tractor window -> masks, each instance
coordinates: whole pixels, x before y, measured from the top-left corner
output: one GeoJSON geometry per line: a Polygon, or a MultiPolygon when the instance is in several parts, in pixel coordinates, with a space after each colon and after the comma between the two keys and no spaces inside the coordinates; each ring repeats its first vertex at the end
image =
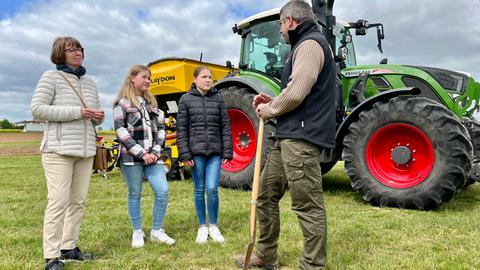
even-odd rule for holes
{"type": "MultiPolygon", "coordinates": [[[[346,68],[347,67],[353,66],[357,65],[356,61],[356,57],[353,42],[349,43],[348,42],[346,46],[347,50],[347,57],[345,61],[346,68]]],[[[342,29],[342,30],[339,35],[336,36],[336,48],[338,49],[341,45],[341,41],[344,35],[345,35],[345,31],[350,31],[347,29],[342,29]]]]}
{"type": "MultiPolygon", "coordinates": [[[[248,69],[256,70],[267,74],[276,78],[280,79],[284,64],[288,58],[290,50],[290,45],[285,43],[285,42],[279,31],[279,27],[277,21],[266,21],[254,25],[249,29],[251,30],[245,37],[243,41],[243,47],[241,64],[245,64],[248,69]]],[[[356,57],[353,43],[347,43],[346,47],[348,52],[346,61],[345,62],[346,67],[355,66],[356,64],[356,57]]],[[[348,29],[342,29],[336,38],[336,49],[342,44],[340,42],[348,29]]]]}
{"type": "Polygon", "coordinates": [[[278,25],[276,21],[269,21],[257,24],[251,27],[251,30],[245,38],[244,43],[241,63],[246,64],[249,69],[260,71],[276,78],[280,79],[284,64],[287,60],[290,49],[290,45],[286,44],[280,34],[278,25]]]}

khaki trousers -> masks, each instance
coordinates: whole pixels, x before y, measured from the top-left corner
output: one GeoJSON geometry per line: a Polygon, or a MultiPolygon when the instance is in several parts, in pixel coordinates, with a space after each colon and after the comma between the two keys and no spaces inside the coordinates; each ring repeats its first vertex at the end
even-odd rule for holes
{"type": "Polygon", "coordinates": [[[93,157],[85,158],[61,155],[54,153],[44,153],[42,156],[42,163],[44,170],[48,192],[47,197],[47,204],[44,217],[43,240],[43,249],[45,258],[53,258],[60,257],[60,249],[72,249],[76,247],[76,243],[78,239],[81,222],[83,217],[93,164],[93,157]]]}
{"type": "Polygon", "coordinates": [[[319,163],[320,157],[320,151],[316,146],[303,140],[293,139],[281,139],[275,143],[268,153],[266,163],[262,172],[259,195],[257,202],[257,213],[259,224],[259,239],[257,243],[256,255],[266,261],[272,261],[277,259],[277,243],[280,232],[280,219],[279,202],[288,188],[292,202],[292,209],[298,218],[304,239],[304,247],[300,259],[299,269],[323,269],[326,261],[327,228],[326,215],[323,199],[322,176],[319,163]]]}

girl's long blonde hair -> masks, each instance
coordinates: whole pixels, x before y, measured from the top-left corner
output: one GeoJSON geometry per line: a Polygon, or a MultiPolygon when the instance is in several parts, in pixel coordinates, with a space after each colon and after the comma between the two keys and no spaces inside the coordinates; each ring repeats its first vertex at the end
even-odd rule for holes
{"type": "MultiPolygon", "coordinates": [[[[150,72],[149,68],[143,65],[133,65],[129,70],[127,75],[124,80],[123,85],[122,85],[114,102],[114,106],[116,104],[123,98],[127,99],[131,104],[140,109],[140,105],[136,97],[135,90],[134,86],[131,80],[131,78],[139,74],[140,72],[145,71],[150,72]]],[[[148,90],[143,93],[143,97],[147,102],[151,108],[158,108],[157,102],[155,98],[148,90]]]]}

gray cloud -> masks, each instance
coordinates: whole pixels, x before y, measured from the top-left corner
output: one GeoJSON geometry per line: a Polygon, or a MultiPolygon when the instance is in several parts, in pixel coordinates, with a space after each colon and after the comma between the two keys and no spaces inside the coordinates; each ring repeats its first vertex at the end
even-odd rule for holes
{"type": "Polygon", "coordinates": [[[480,12],[480,1],[460,0],[456,1],[440,0],[428,0],[416,1],[410,0],[394,1],[371,0],[362,2],[351,0],[337,2],[336,10],[338,17],[347,18],[353,21],[359,18],[364,18],[372,22],[382,22],[385,28],[384,55],[380,55],[375,47],[376,41],[375,33],[371,32],[368,37],[359,37],[355,39],[357,47],[357,54],[361,63],[365,64],[378,62],[382,57],[388,57],[389,63],[402,64],[424,65],[464,71],[472,73],[476,78],[480,79],[478,68],[480,63],[480,55],[475,52],[480,46],[480,27],[476,21],[476,16],[470,15],[480,12]]]}
{"type": "MultiPolygon", "coordinates": [[[[0,19],[0,118],[18,121],[31,118],[28,108],[37,80],[44,71],[54,68],[49,59],[52,40],[57,36],[71,35],[79,39],[86,50],[85,66],[88,75],[95,79],[103,106],[107,113],[105,128],[111,128],[111,103],[129,66],[139,63],[146,64],[159,58],[174,56],[198,59],[202,52],[204,61],[222,64],[227,60],[238,63],[240,37],[231,33],[231,27],[240,20],[261,11],[281,6],[285,1],[236,0],[232,1],[210,0],[164,1],[142,0],[118,1],[111,0],[101,1],[90,0],[72,1],[51,0],[34,2],[25,6],[12,17],[0,19]]],[[[480,26],[474,21],[476,17],[471,15],[480,12],[480,1],[414,0],[393,1],[377,0],[362,1],[354,0],[337,0],[334,10],[338,19],[354,21],[360,18],[384,23],[386,38],[383,45],[384,56],[377,51],[374,30],[365,37],[355,37],[358,60],[362,64],[377,63],[382,57],[388,57],[390,63],[426,65],[470,72],[480,80],[479,66],[480,57],[475,50],[480,47],[480,26]]]]}

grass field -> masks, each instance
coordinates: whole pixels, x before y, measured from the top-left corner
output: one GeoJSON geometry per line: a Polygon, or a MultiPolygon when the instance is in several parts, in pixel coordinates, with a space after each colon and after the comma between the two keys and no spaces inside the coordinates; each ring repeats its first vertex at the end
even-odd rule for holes
{"type": "MultiPolygon", "coordinates": [[[[425,212],[373,207],[363,202],[358,194],[352,190],[340,164],[324,178],[325,199],[328,222],[328,256],[327,269],[480,269],[480,184],[475,184],[436,211],[425,212]]],[[[68,263],[65,269],[234,269],[233,256],[245,252],[248,241],[248,217],[250,193],[220,188],[219,225],[226,239],[225,245],[214,244],[198,245],[194,243],[197,227],[193,204],[193,190],[191,181],[181,181],[169,182],[169,203],[163,228],[178,242],[174,246],[168,247],[147,241],[144,249],[130,249],[131,227],[128,220],[125,199],[126,189],[118,171],[114,171],[106,181],[94,174],[91,182],[88,205],[78,245],[84,250],[94,253],[95,261],[80,264],[68,263]]],[[[43,269],[42,242],[43,213],[46,202],[46,190],[39,154],[31,153],[23,155],[0,155],[0,269],[43,269]]],[[[302,247],[302,238],[296,217],[289,209],[290,200],[287,192],[282,202],[282,229],[279,245],[280,262],[282,269],[298,269],[298,255],[302,247]]],[[[148,232],[151,222],[152,192],[146,183],[142,200],[144,230],[148,232]]],[[[0,141],[0,148],[8,147],[14,152],[28,145],[38,145],[38,141],[25,141],[12,142],[0,141]]]]}

